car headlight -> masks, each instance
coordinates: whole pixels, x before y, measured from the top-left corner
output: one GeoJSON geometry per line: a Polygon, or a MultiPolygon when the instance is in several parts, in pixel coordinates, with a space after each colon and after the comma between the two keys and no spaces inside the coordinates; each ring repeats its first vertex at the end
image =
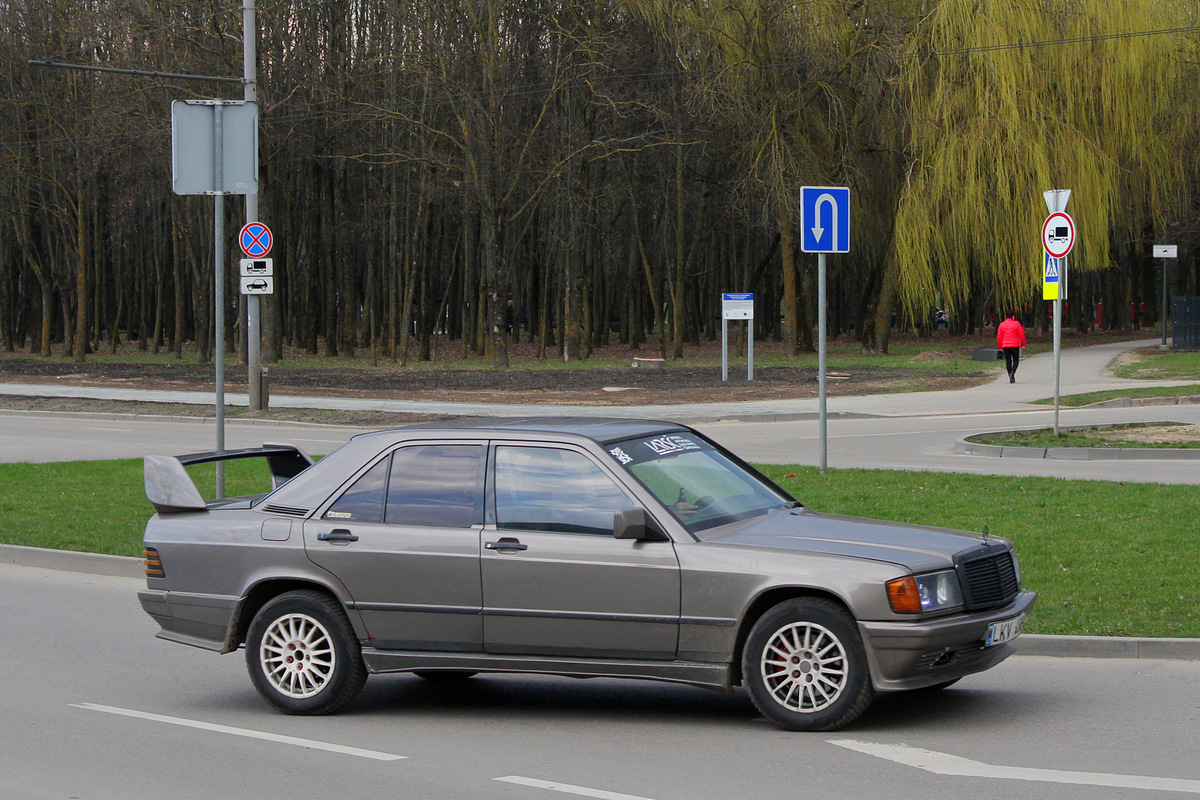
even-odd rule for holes
{"type": "Polygon", "coordinates": [[[952,570],[936,572],[896,579],[886,584],[888,599],[893,611],[897,613],[923,613],[943,610],[963,605],[962,593],[956,573],[952,570]]]}

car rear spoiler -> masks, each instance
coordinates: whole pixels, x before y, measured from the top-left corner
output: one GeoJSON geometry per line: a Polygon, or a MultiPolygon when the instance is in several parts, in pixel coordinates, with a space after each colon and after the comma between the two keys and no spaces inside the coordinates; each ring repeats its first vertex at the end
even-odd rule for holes
{"type": "Polygon", "coordinates": [[[272,477],[272,488],[278,488],[314,463],[309,455],[295,445],[265,444],[257,448],[205,452],[176,456],[147,455],[144,460],[144,483],[147,497],[159,513],[166,513],[207,510],[207,504],[197,489],[191,476],[184,468],[192,465],[248,458],[266,458],[272,477]]]}

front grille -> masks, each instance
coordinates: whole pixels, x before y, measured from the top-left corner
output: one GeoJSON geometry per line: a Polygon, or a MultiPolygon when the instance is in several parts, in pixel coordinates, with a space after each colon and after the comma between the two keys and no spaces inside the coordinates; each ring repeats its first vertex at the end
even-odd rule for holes
{"type": "Polygon", "coordinates": [[[985,547],[982,551],[971,551],[958,561],[958,568],[965,595],[964,599],[967,611],[977,611],[1006,605],[1016,596],[1020,588],[1015,565],[1011,549],[1002,545],[985,547]]]}

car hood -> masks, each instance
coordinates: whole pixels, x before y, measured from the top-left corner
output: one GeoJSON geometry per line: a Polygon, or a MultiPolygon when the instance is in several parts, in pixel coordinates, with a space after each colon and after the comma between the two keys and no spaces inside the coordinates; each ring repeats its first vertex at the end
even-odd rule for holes
{"type": "Polygon", "coordinates": [[[723,526],[706,532],[704,541],[722,545],[745,546],[863,558],[892,563],[919,572],[952,567],[954,554],[979,545],[983,537],[961,531],[854,517],[815,513],[803,508],[785,510],[723,526]]]}

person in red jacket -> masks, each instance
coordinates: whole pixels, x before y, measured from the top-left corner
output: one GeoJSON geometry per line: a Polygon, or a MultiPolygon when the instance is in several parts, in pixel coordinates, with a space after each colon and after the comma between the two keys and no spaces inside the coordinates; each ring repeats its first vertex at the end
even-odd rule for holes
{"type": "Polygon", "coordinates": [[[1026,337],[1024,329],[1020,322],[1015,318],[1015,312],[1010,311],[1006,315],[1006,319],[997,328],[997,347],[1003,351],[1007,370],[1011,383],[1015,383],[1015,374],[1019,363],[1021,348],[1026,345],[1026,337]]]}

